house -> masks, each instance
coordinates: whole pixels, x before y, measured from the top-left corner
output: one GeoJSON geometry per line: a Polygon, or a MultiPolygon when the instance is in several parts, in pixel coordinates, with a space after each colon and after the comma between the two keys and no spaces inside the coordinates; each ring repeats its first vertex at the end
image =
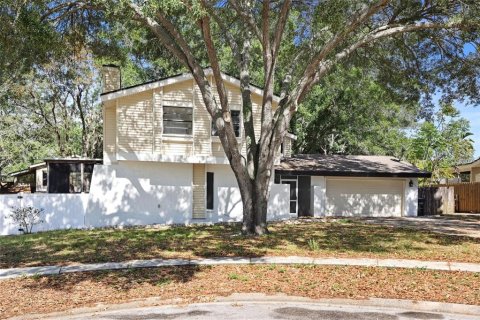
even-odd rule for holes
{"type": "Polygon", "coordinates": [[[103,163],[101,159],[96,159],[73,157],[68,158],[49,158],[40,163],[31,165],[26,169],[19,171],[10,173],[10,177],[14,178],[14,185],[28,185],[30,193],[89,193],[90,185],[94,165],[103,163]]]}
{"type": "MultiPolygon", "coordinates": [[[[86,223],[91,226],[205,222],[238,221],[242,220],[242,203],[236,180],[223,151],[219,138],[215,134],[210,116],[206,110],[199,90],[191,74],[182,74],[121,89],[119,68],[106,65],[103,76],[105,91],[102,95],[104,126],[104,165],[97,165],[94,169],[86,223]]],[[[291,156],[291,146],[295,136],[287,133],[282,148],[278,152],[267,215],[270,220],[301,216],[322,215],[416,216],[417,212],[417,178],[430,175],[411,165],[389,157],[359,157],[291,156]]],[[[240,84],[238,79],[222,73],[232,110],[232,116],[241,149],[245,152],[240,84]]],[[[253,113],[259,115],[263,91],[255,86],[252,91],[253,113]]],[[[207,69],[206,74],[212,84],[212,71],[207,69]]],[[[273,106],[278,105],[279,97],[274,97],[273,106]]],[[[260,126],[257,121],[255,128],[259,134],[260,126]]]]}
{"type": "Polygon", "coordinates": [[[480,158],[479,158],[475,160],[474,161],[456,166],[455,169],[461,179],[462,182],[480,182],[480,158]]]}

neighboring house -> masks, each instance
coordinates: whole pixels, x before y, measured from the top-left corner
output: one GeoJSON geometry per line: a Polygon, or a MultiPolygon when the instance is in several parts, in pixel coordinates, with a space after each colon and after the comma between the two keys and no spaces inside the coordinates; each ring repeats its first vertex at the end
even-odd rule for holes
{"type": "Polygon", "coordinates": [[[11,173],[8,175],[14,179],[14,185],[29,185],[31,193],[89,193],[94,164],[102,164],[102,159],[76,158],[52,158],[50,159],[45,159],[44,162],[29,166],[27,169],[11,173]]]}
{"type": "MultiPolygon", "coordinates": [[[[104,165],[95,166],[86,220],[89,226],[234,221],[242,220],[242,205],[237,183],[205,107],[199,90],[191,74],[183,74],[126,88],[120,88],[120,70],[110,65],[104,71],[104,84],[106,93],[102,94],[104,126],[104,165]]],[[[409,164],[387,157],[344,157],[300,156],[291,158],[291,146],[295,136],[288,133],[278,153],[268,209],[268,220],[301,216],[342,215],[399,216],[415,216],[417,212],[417,178],[430,175],[409,164]]],[[[245,153],[240,86],[239,80],[223,74],[231,108],[233,121],[242,152],[245,153]]],[[[263,91],[255,86],[252,91],[253,108],[257,137],[260,131],[259,115],[263,91]]],[[[208,68],[205,73],[212,81],[212,72],[208,68]]],[[[277,106],[280,97],[274,97],[273,106],[277,106]]]]}
{"type": "Polygon", "coordinates": [[[459,174],[460,177],[462,182],[480,182],[480,158],[477,159],[469,163],[462,164],[455,167],[455,171],[459,174]]]}

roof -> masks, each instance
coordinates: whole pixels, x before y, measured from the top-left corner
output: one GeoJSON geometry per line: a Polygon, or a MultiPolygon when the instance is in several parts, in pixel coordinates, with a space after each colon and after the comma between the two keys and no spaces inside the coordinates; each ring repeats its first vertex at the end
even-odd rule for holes
{"type": "Polygon", "coordinates": [[[41,162],[39,163],[33,164],[28,167],[28,168],[21,170],[9,173],[8,176],[14,177],[16,176],[20,176],[32,173],[37,169],[39,168],[46,167],[46,163],[45,162],[41,162]]]}
{"type": "Polygon", "coordinates": [[[66,158],[49,158],[45,159],[45,162],[49,163],[50,162],[60,162],[77,163],[92,162],[96,163],[103,162],[103,160],[98,158],[93,158],[73,157],[68,157],[66,158]]]}
{"type": "MultiPolygon", "coordinates": [[[[193,75],[190,73],[184,73],[142,83],[108,92],[102,93],[101,95],[101,99],[103,102],[112,100],[149,90],[150,90],[165,86],[170,85],[184,81],[193,79],[193,75]]],[[[240,81],[238,78],[234,77],[222,72],[221,74],[223,80],[239,87],[240,87],[240,81]]],[[[263,89],[257,86],[251,84],[252,88],[252,93],[262,96],[263,94],[263,89]]],[[[213,75],[213,72],[211,68],[206,68],[204,72],[206,76],[213,75]]],[[[279,102],[281,97],[274,95],[274,101],[279,102]]]]}
{"type": "Polygon", "coordinates": [[[373,177],[431,177],[431,173],[419,169],[410,163],[402,161],[390,156],[375,156],[353,155],[325,155],[315,154],[313,155],[296,155],[292,157],[283,159],[280,164],[275,166],[275,173],[286,175],[338,176],[373,177]]]}
{"type": "Polygon", "coordinates": [[[102,163],[103,161],[102,159],[92,158],[72,157],[69,157],[65,158],[48,158],[44,159],[44,162],[42,162],[30,165],[28,168],[21,170],[9,173],[8,176],[14,177],[32,173],[37,169],[46,167],[49,162],[75,163],[80,163],[84,162],[89,163],[102,163]]]}

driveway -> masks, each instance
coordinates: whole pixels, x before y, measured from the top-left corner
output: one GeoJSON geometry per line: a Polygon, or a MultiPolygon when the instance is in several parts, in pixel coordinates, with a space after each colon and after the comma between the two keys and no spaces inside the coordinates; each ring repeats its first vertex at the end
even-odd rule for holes
{"type": "Polygon", "coordinates": [[[434,216],[410,217],[394,217],[384,218],[380,217],[358,218],[353,219],[362,222],[387,226],[398,227],[412,228],[450,235],[461,236],[466,236],[476,238],[480,238],[480,214],[463,214],[459,213],[450,215],[434,216]]]}
{"type": "Polygon", "coordinates": [[[53,317],[40,317],[40,319],[72,320],[85,319],[119,320],[148,319],[226,319],[237,320],[241,319],[296,320],[304,319],[309,320],[410,320],[414,319],[435,320],[471,320],[480,318],[480,307],[438,303],[401,300],[388,300],[378,299],[358,301],[341,299],[325,300],[311,300],[294,297],[275,298],[256,294],[239,294],[247,300],[228,297],[212,303],[140,307],[133,305],[127,308],[112,310],[60,315],[53,317]]]}

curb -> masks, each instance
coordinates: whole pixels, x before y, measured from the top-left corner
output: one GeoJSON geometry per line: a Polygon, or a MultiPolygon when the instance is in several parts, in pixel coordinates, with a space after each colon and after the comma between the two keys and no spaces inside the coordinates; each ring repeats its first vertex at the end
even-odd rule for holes
{"type": "Polygon", "coordinates": [[[122,262],[114,262],[60,266],[51,266],[16,268],[0,269],[0,280],[29,276],[54,275],[79,272],[98,271],[127,269],[165,267],[171,266],[232,265],[247,265],[280,264],[315,265],[332,266],[349,266],[421,269],[443,271],[454,271],[480,273],[480,264],[470,263],[413,260],[401,259],[372,259],[366,258],[362,259],[346,258],[316,258],[306,257],[289,256],[285,257],[257,257],[253,258],[245,257],[223,257],[199,259],[166,259],[134,260],[122,262]]]}
{"type": "Polygon", "coordinates": [[[53,319],[71,316],[83,316],[88,317],[99,312],[116,312],[126,310],[131,310],[155,307],[174,307],[183,306],[198,307],[216,305],[249,304],[253,305],[258,304],[277,304],[284,305],[290,303],[300,304],[306,307],[310,306],[339,307],[351,307],[378,308],[387,311],[410,311],[439,313],[452,315],[473,316],[480,316],[480,306],[438,302],[395,299],[370,298],[362,300],[343,299],[339,298],[327,299],[317,299],[279,294],[273,295],[266,295],[262,293],[238,293],[225,297],[217,297],[213,302],[187,304],[181,299],[162,300],[156,297],[152,297],[119,304],[111,304],[109,305],[101,304],[91,307],[84,307],[63,311],[44,314],[31,314],[9,318],[12,319],[53,319]]]}

